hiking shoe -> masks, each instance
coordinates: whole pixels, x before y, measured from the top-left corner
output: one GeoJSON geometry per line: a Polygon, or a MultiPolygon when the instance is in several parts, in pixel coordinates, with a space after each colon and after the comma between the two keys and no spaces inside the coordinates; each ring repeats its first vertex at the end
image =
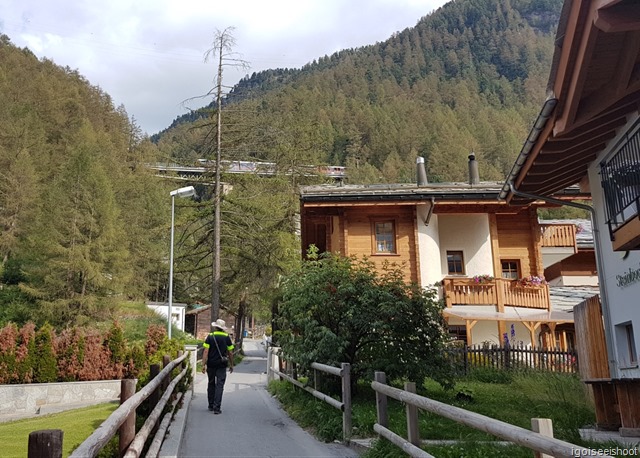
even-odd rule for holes
{"type": "Polygon", "coordinates": [[[208,410],[210,411],[214,411],[214,410],[213,406],[209,405],[211,406],[208,406],[208,410]]]}
{"type": "Polygon", "coordinates": [[[221,414],[221,410],[219,409],[215,409],[213,410],[214,414],[217,414],[215,415],[220,414],[221,414]]]}

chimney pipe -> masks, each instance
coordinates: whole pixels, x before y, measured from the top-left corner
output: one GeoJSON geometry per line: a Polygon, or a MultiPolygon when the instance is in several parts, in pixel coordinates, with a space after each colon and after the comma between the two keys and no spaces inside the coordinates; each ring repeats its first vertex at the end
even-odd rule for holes
{"type": "Polygon", "coordinates": [[[480,182],[478,163],[475,158],[475,153],[473,152],[468,156],[469,162],[468,161],[469,173],[469,184],[473,186],[479,184],[480,182]]]}
{"type": "Polygon", "coordinates": [[[423,157],[418,156],[416,159],[417,175],[417,184],[419,187],[422,186],[426,186],[428,183],[426,171],[423,157]]]}

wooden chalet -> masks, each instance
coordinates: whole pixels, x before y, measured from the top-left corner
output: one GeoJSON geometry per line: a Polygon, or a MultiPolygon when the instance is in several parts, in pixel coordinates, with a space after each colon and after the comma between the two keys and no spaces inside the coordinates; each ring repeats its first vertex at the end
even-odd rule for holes
{"type": "MultiPolygon", "coordinates": [[[[544,202],[536,202],[515,208],[498,199],[502,183],[481,183],[472,173],[469,183],[428,184],[424,178],[419,184],[353,186],[347,185],[313,186],[301,188],[301,235],[303,253],[313,244],[322,252],[332,252],[347,256],[367,257],[380,267],[386,262],[400,265],[407,282],[413,282],[423,287],[438,285],[446,306],[445,313],[453,336],[470,344],[486,342],[501,343],[506,335],[512,340],[512,328],[518,344],[536,346],[569,346],[573,338],[541,338],[541,334],[555,335],[556,326],[573,326],[573,315],[566,309],[554,309],[547,284],[523,286],[520,279],[543,276],[545,267],[543,249],[557,248],[563,258],[576,253],[575,224],[546,224],[538,222],[537,209],[544,202]]],[[[578,190],[566,190],[563,198],[580,197],[578,190]]],[[[426,177],[422,163],[418,157],[418,176],[426,177]]],[[[478,170],[473,154],[469,163],[470,171],[478,170]]]]}
{"type": "Polygon", "coordinates": [[[592,194],[593,235],[600,289],[600,300],[588,300],[575,308],[581,378],[592,386],[596,403],[597,425],[603,429],[618,429],[621,436],[640,436],[640,367],[637,359],[640,349],[640,13],[640,2],[633,0],[565,0],[555,43],[556,47],[548,87],[548,97],[510,173],[501,195],[511,203],[520,205],[545,198],[568,186],[578,184],[592,194]]]}

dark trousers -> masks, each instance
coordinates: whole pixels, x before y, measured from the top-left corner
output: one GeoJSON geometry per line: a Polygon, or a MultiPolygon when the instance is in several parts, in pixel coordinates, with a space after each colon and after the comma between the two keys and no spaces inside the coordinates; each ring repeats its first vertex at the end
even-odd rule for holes
{"type": "Polygon", "coordinates": [[[221,366],[217,367],[207,367],[208,383],[207,391],[208,401],[208,405],[215,410],[220,410],[223,392],[227,374],[226,370],[226,366],[221,366]]]}

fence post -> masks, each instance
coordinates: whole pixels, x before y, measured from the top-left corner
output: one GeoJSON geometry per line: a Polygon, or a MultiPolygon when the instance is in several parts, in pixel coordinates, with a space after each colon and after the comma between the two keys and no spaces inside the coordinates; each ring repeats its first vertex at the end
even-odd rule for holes
{"type": "MultiPolygon", "coordinates": [[[[153,392],[148,399],[149,407],[149,411],[153,410],[157,404],[160,397],[160,387],[157,387],[153,392]]],[[[160,373],[160,368],[159,364],[150,364],[149,379],[149,383],[160,373]]]]}
{"type": "Polygon", "coordinates": [[[508,341],[505,341],[504,352],[504,366],[506,369],[510,369],[510,345],[508,341]]]}
{"type": "MultiPolygon", "coordinates": [[[[124,456],[127,449],[135,437],[136,414],[135,409],[126,419],[119,428],[119,448],[120,456],[124,456]]],[[[136,393],[136,379],[121,379],[120,406],[128,399],[136,393]]]]}
{"type": "MultiPolygon", "coordinates": [[[[377,422],[380,425],[384,427],[388,427],[387,397],[385,394],[376,391],[377,422]]],[[[376,371],[374,375],[374,379],[377,383],[386,384],[386,376],[384,372],[380,372],[376,371]]]]}
{"type": "Polygon", "coordinates": [[[273,366],[272,362],[273,354],[272,346],[268,345],[267,346],[267,384],[269,384],[274,378],[272,371],[272,366],[273,366]]]}
{"type": "MultiPolygon", "coordinates": [[[[185,345],[185,351],[190,352],[189,360],[190,360],[191,367],[192,387],[195,387],[195,383],[197,371],[197,364],[198,360],[197,355],[197,345],[185,345]]],[[[194,395],[194,389],[192,389],[191,392],[192,398],[194,395]]]]}
{"type": "MultiPolygon", "coordinates": [[[[419,447],[420,445],[418,422],[418,408],[410,403],[406,403],[406,413],[407,423],[408,439],[410,443],[414,445],[419,447]]],[[[404,390],[412,394],[416,394],[416,386],[415,382],[405,382],[404,386],[404,390]]]]}
{"type": "Polygon", "coordinates": [[[341,380],[342,378],[342,391],[343,413],[343,440],[346,442],[350,440],[352,429],[352,411],[351,388],[350,363],[342,363],[341,380]]]}
{"type": "MultiPolygon", "coordinates": [[[[167,375],[163,380],[161,384],[163,394],[165,392],[171,380],[171,375],[167,375]]],[[[163,355],[162,362],[163,362],[162,367],[164,368],[168,366],[169,365],[171,361],[171,357],[168,355],[163,355]]]]}
{"type": "Polygon", "coordinates": [[[468,375],[469,373],[468,351],[469,349],[466,343],[465,342],[463,349],[463,357],[464,371],[464,375],[468,375]]]}
{"type": "MultiPolygon", "coordinates": [[[[553,428],[551,419],[541,418],[532,418],[531,421],[532,427],[532,431],[539,433],[544,436],[553,438],[553,428]]],[[[539,452],[534,452],[534,458],[554,458],[550,455],[539,452]]]]}
{"type": "Polygon", "coordinates": [[[28,439],[28,458],[62,458],[63,431],[58,429],[51,429],[47,430],[38,430],[30,433],[28,439]]]}

